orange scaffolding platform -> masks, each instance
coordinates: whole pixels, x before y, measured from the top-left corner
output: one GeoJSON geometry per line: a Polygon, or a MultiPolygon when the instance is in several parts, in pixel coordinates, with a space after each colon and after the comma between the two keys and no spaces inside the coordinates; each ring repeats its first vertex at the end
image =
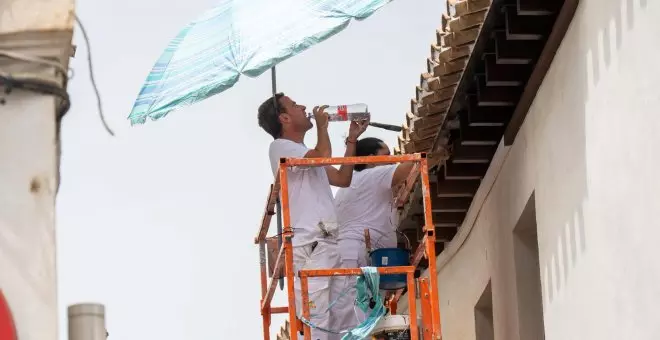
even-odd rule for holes
{"type": "MultiPolygon", "coordinates": [[[[296,315],[294,285],[294,277],[298,276],[301,281],[303,318],[309,319],[309,313],[307,284],[309,277],[361,275],[360,268],[334,268],[310,270],[302,270],[298,273],[294,273],[292,239],[294,235],[290,219],[287,173],[287,168],[295,166],[320,166],[350,164],[387,164],[407,162],[414,162],[415,166],[395,196],[397,207],[401,207],[405,204],[416,181],[421,180],[424,214],[424,236],[418,247],[411,256],[411,266],[391,267],[378,267],[379,274],[406,274],[409,306],[411,340],[441,340],[441,329],[437,277],[436,273],[435,232],[432,216],[428,167],[426,153],[403,155],[330,158],[281,158],[278,173],[270,188],[262,221],[255,243],[259,245],[261,280],[261,313],[263,320],[263,330],[264,340],[270,340],[271,314],[287,313],[289,317],[291,340],[297,340],[300,327],[304,328],[305,340],[311,340],[310,326],[300,324],[296,315]],[[266,239],[278,197],[281,196],[283,228],[281,245],[275,261],[274,270],[269,281],[266,265],[266,239]],[[288,298],[288,306],[272,307],[271,302],[275,292],[280,275],[283,260],[288,298]],[[423,278],[416,279],[414,273],[422,258],[428,259],[428,276],[423,278]],[[418,283],[420,292],[422,323],[418,325],[416,294],[418,283]]],[[[403,293],[403,289],[399,289],[387,302],[391,313],[396,313],[397,302],[403,293]]]]}

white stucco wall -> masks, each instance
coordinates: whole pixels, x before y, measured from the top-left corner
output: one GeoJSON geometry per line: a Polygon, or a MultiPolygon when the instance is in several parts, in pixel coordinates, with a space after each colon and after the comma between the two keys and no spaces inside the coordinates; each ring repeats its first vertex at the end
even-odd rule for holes
{"type": "Polygon", "coordinates": [[[11,310],[20,340],[54,340],[58,339],[57,284],[54,216],[55,194],[57,182],[56,173],[55,127],[54,111],[55,102],[52,97],[37,95],[15,89],[6,99],[6,104],[0,107],[0,286],[11,310]]]}
{"type": "Polygon", "coordinates": [[[5,34],[16,33],[24,31],[49,31],[64,30],[69,31],[73,29],[74,22],[75,0],[2,0],[0,3],[0,34],[5,34]]]}
{"type": "MultiPolygon", "coordinates": [[[[57,285],[55,236],[55,201],[58,159],[55,114],[55,101],[54,97],[14,89],[10,94],[5,94],[5,88],[0,85],[0,97],[6,101],[0,105],[0,287],[9,305],[20,340],[58,340],[57,285]]],[[[65,68],[68,61],[74,18],[74,0],[0,0],[0,48],[19,55],[25,54],[30,59],[36,56],[60,58],[65,68]]],[[[43,73],[36,67],[25,68],[24,61],[16,60],[9,62],[5,59],[0,67],[4,73],[34,72],[39,76],[53,77],[54,71],[44,69],[43,73]]]]}
{"type": "Polygon", "coordinates": [[[474,307],[489,280],[492,284],[495,340],[522,340],[519,333],[512,231],[531,195],[535,194],[545,330],[547,340],[600,340],[613,339],[648,340],[660,338],[660,325],[655,314],[660,303],[660,262],[658,248],[660,236],[660,90],[660,69],[655,62],[660,59],[660,2],[647,0],[581,0],[573,21],[514,144],[510,147],[500,146],[461,232],[444,253],[439,256],[439,283],[444,340],[475,340],[474,307]]]}

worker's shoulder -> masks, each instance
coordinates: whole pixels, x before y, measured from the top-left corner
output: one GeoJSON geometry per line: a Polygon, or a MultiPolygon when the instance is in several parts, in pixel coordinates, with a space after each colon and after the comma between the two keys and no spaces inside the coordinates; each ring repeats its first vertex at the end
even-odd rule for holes
{"type": "Polygon", "coordinates": [[[295,142],[291,140],[282,138],[279,138],[274,140],[270,143],[269,149],[270,148],[271,150],[275,149],[286,148],[290,148],[307,149],[307,147],[302,143],[295,142]]]}
{"type": "Polygon", "coordinates": [[[270,156],[278,158],[287,157],[300,158],[304,156],[308,149],[304,144],[295,142],[290,140],[286,139],[279,138],[271,142],[269,148],[269,152],[270,156]]]}
{"type": "Polygon", "coordinates": [[[398,165],[399,164],[384,164],[382,165],[377,166],[370,168],[368,168],[362,171],[363,173],[362,175],[367,178],[370,178],[374,176],[382,175],[390,173],[393,173],[398,165]]]}
{"type": "Polygon", "coordinates": [[[353,178],[356,183],[356,186],[369,188],[368,190],[390,189],[392,179],[397,166],[397,164],[389,164],[385,165],[381,165],[366,169],[360,172],[359,176],[353,178]]]}

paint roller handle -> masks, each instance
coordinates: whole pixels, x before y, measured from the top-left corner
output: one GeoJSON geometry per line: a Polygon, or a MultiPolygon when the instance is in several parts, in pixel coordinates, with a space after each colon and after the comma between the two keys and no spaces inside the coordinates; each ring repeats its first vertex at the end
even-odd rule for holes
{"type": "Polygon", "coordinates": [[[391,131],[399,132],[402,131],[402,128],[403,127],[394,125],[381,123],[374,122],[370,122],[369,125],[375,127],[391,131]]]}

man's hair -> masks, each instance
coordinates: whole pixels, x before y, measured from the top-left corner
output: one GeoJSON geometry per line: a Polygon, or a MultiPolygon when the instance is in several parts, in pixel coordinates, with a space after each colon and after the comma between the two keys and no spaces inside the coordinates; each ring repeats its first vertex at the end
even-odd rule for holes
{"type": "MultiPolygon", "coordinates": [[[[355,155],[359,157],[360,156],[369,156],[376,155],[378,151],[382,148],[384,143],[381,139],[373,137],[367,137],[357,141],[356,146],[356,151],[355,155]]],[[[365,164],[357,164],[353,167],[355,171],[361,171],[365,169],[367,165],[365,164]]]]}
{"type": "Polygon", "coordinates": [[[285,111],[280,105],[279,100],[285,95],[282,93],[277,93],[264,101],[258,108],[258,125],[275,139],[281,137],[282,131],[282,125],[279,119],[279,114],[285,111]]]}

